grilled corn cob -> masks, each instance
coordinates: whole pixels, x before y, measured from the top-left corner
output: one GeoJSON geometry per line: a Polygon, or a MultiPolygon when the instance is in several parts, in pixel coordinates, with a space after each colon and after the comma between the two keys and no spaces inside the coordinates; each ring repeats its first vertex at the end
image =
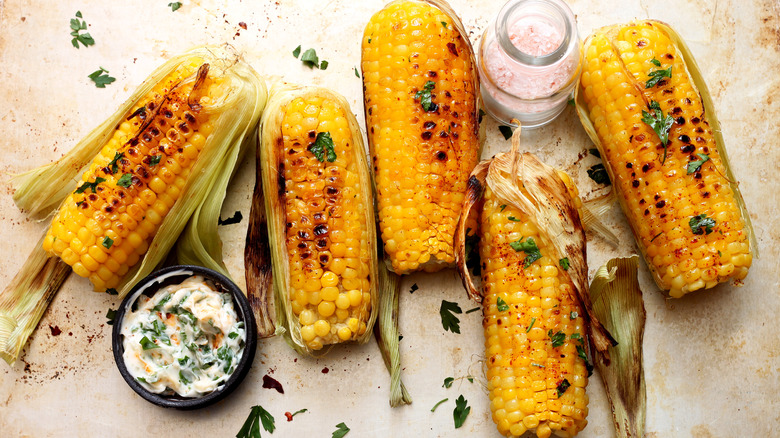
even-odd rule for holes
{"type": "Polygon", "coordinates": [[[588,350],[591,345],[609,362],[607,347],[615,341],[594,317],[588,293],[584,234],[578,210],[582,207],[577,190],[568,175],[545,165],[529,153],[516,156],[519,132],[515,132],[512,153],[500,154],[488,161],[479,164],[472,174],[455,240],[458,265],[465,286],[471,297],[482,302],[486,355],[486,374],[493,418],[501,434],[516,438],[531,430],[539,437],[574,436],[587,425],[588,397],[585,390],[589,375],[588,350]],[[466,224],[474,208],[479,218],[479,257],[481,261],[481,292],[476,290],[470,278],[465,259],[466,224]]]}
{"type": "Polygon", "coordinates": [[[285,326],[288,339],[296,350],[312,353],[327,345],[353,340],[364,342],[369,338],[376,315],[372,310],[376,299],[377,266],[371,185],[362,137],[355,119],[343,97],[324,89],[283,86],[274,91],[262,122],[262,180],[266,191],[265,202],[268,219],[276,296],[277,322],[285,326]]]}
{"type": "Polygon", "coordinates": [[[692,58],[681,40],[670,28],[659,22],[645,21],[598,29],[585,42],[585,60],[578,97],[579,116],[600,151],[639,246],[659,287],[676,297],[732,279],[741,281],[746,276],[756,250],[749,219],[734,178],[729,169],[721,134],[705,85],[692,58]],[[665,145],[659,137],[667,137],[669,142],[665,145]]]}
{"type": "Polygon", "coordinates": [[[469,173],[479,160],[478,84],[472,48],[460,21],[444,1],[399,0],[391,3],[372,17],[365,30],[362,42],[362,66],[367,130],[374,166],[381,237],[393,271],[400,274],[421,270],[432,272],[454,264],[453,237],[469,173]]]}

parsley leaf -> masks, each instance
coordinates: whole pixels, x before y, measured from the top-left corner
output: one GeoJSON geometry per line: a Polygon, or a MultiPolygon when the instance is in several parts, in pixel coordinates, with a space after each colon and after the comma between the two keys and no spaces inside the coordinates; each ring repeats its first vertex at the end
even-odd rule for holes
{"type": "Polygon", "coordinates": [[[509,215],[508,220],[515,222],[521,222],[521,219],[519,219],[513,216],[510,216],[509,215]]]}
{"type": "Polygon", "coordinates": [[[76,189],[75,193],[80,194],[84,192],[88,189],[91,189],[92,193],[96,193],[96,189],[97,185],[103,182],[105,182],[105,179],[101,177],[97,177],[95,181],[93,182],[86,182],[76,189]]]}
{"type": "Polygon", "coordinates": [[[415,101],[419,99],[422,107],[425,111],[435,111],[438,107],[436,104],[432,103],[432,96],[431,92],[435,87],[435,83],[432,81],[427,81],[424,86],[423,89],[416,92],[414,97],[415,101]]]}
{"type": "Polygon", "coordinates": [[[662,160],[662,164],[664,163],[667,155],[667,147],[669,130],[674,122],[673,116],[668,115],[664,115],[659,104],[655,101],[651,101],[649,108],[652,112],[648,112],[642,109],[642,121],[653,129],[658,136],[664,148],[664,155],[662,160]]]}
{"type": "Polygon", "coordinates": [[[113,325],[116,317],[116,310],[112,309],[108,309],[106,316],[107,320],[108,318],[107,324],[109,325],[113,325]]]}
{"type": "Polygon", "coordinates": [[[553,334],[552,330],[548,330],[548,337],[550,337],[552,343],[552,347],[556,348],[561,346],[564,344],[566,336],[562,331],[558,331],[557,333],[553,334]]]}
{"type": "Polygon", "coordinates": [[[119,160],[123,159],[124,153],[116,152],[114,158],[109,162],[107,166],[110,170],[112,174],[116,173],[119,169],[119,160]]]}
{"type": "Polygon", "coordinates": [[[321,70],[326,70],[329,64],[329,62],[325,60],[321,61],[319,68],[321,70]]]}
{"type": "Polygon", "coordinates": [[[240,223],[243,218],[242,214],[240,211],[236,211],[232,216],[227,218],[223,220],[222,217],[218,218],[218,225],[229,225],[233,224],[240,223]]]}
{"type": "Polygon", "coordinates": [[[589,362],[586,351],[585,350],[582,345],[577,345],[576,348],[579,357],[585,362],[586,368],[588,371],[588,377],[592,376],[593,365],[589,362]]]}
{"type": "MultiPolygon", "coordinates": [[[[672,66],[670,66],[666,69],[661,69],[652,71],[647,74],[650,78],[647,82],[646,80],[645,88],[648,89],[653,87],[659,83],[664,77],[671,78],[672,66]]],[[[659,61],[657,65],[656,66],[660,67],[660,62],[659,61]]]]}
{"type": "Polygon", "coordinates": [[[350,430],[345,424],[346,423],[342,422],[336,425],[337,429],[332,433],[332,437],[330,438],[341,438],[345,436],[350,430]]]}
{"type": "Polygon", "coordinates": [[[108,237],[104,237],[103,241],[102,239],[102,244],[105,248],[110,249],[112,246],[114,242],[113,239],[112,239],[108,237]]]}
{"type": "MultiPolygon", "coordinates": [[[[570,320],[574,320],[575,319],[579,316],[577,311],[571,311],[569,316],[570,320]]],[[[572,338],[574,338],[574,334],[573,333],[572,338]]],[[[577,335],[579,335],[578,332],[577,335]]]]}
{"type": "Polygon", "coordinates": [[[355,76],[359,78],[361,77],[357,68],[355,66],[354,68],[354,72],[355,76]]]}
{"type": "Polygon", "coordinates": [[[132,174],[130,173],[126,173],[121,176],[117,182],[117,185],[125,188],[129,188],[132,184],[132,174]]]}
{"type": "Polygon", "coordinates": [[[697,172],[701,168],[703,164],[710,160],[710,157],[706,154],[701,154],[697,153],[696,155],[701,159],[691,162],[687,166],[687,174],[691,174],[697,172]]]}
{"type": "Polygon", "coordinates": [[[468,405],[466,399],[461,394],[456,401],[456,406],[453,412],[454,424],[456,429],[461,427],[469,414],[471,409],[468,405]]]}
{"type": "Polygon", "coordinates": [[[297,59],[299,57],[301,50],[301,45],[298,45],[292,52],[293,56],[297,59]]]}
{"type": "Polygon", "coordinates": [[[708,234],[712,233],[713,229],[716,225],[716,221],[713,219],[708,217],[704,213],[692,217],[689,222],[689,225],[694,235],[708,234]]]}
{"type": "Polygon", "coordinates": [[[654,58],[649,61],[654,65],[658,67],[662,66],[661,65],[660,61],[658,59],[654,58]]]}
{"type": "Polygon", "coordinates": [[[153,167],[159,164],[162,157],[161,155],[153,155],[155,156],[151,156],[149,160],[149,165],[153,167]]]}
{"type": "Polygon", "coordinates": [[[459,319],[453,314],[461,314],[462,310],[457,303],[442,300],[440,311],[441,320],[443,328],[447,331],[448,330],[454,333],[460,334],[459,319]]]}
{"type": "Polygon", "coordinates": [[[106,85],[113,83],[116,79],[108,75],[109,71],[102,67],[98,67],[100,68],[94,72],[87,77],[92,80],[97,88],[105,88],[106,85]]]}
{"type": "Polygon", "coordinates": [[[454,378],[452,377],[447,377],[446,379],[445,377],[442,387],[446,388],[450,388],[452,385],[454,381],[454,378]]]}
{"type": "Polygon", "coordinates": [[[500,205],[500,211],[503,212],[507,206],[506,204],[502,204],[504,205],[500,205]]]}
{"type": "Polygon", "coordinates": [[[505,300],[500,297],[497,297],[497,303],[496,301],[497,306],[497,310],[500,312],[504,312],[509,310],[509,307],[505,300]]]}
{"type": "Polygon", "coordinates": [[[532,263],[541,258],[541,253],[533,238],[529,237],[523,242],[524,238],[522,236],[520,239],[514,242],[510,242],[510,246],[516,251],[521,251],[525,252],[526,256],[524,260],[524,267],[526,268],[532,264],[532,263]]]}
{"type": "Polygon", "coordinates": [[[536,319],[534,316],[531,320],[531,322],[526,330],[526,333],[530,332],[530,331],[533,327],[536,321],[536,319]]]}
{"type": "Polygon", "coordinates": [[[505,140],[509,140],[512,136],[513,135],[513,131],[511,127],[502,125],[500,127],[499,125],[499,130],[505,139],[505,140]]]}
{"type": "Polygon", "coordinates": [[[145,336],[143,337],[142,337],[139,343],[140,343],[143,349],[143,350],[147,350],[160,348],[159,346],[145,336]]]}
{"type": "Polygon", "coordinates": [[[71,41],[72,45],[79,50],[79,43],[86,47],[96,44],[94,40],[89,33],[79,33],[83,30],[87,30],[87,23],[83,20],[79,20],[79,18],[83,18],[81,12],[77,11],[75,15],[77,18],[70,19],[70,26],[71,30],[70,35],[73,37],[71,41]]]}
{"type": "Polygon", "coordinates": [[[448,26],[448,23],[445,21],[441,21],[442,26],[445,28],[449,27],[448,26]]]}
{"type": "Polygon", "coordinates": [[[170,6],[173,13],[174,12],[178,10],[178,9],[182,7],[182,3],[180,2],[172,2],[168,4],[169,8],[170,6]]]}
{"type": "Polygon", "coordinates": [[[599,184],[611,185],[611,180],[610,182],[609,176],[605,168],[603,163],[597,163],[587,170],[588,176],[595,182],[599,184]]]}
{"type": "Polygon", "coordinates": [[[431,412],[435,412],[436,408],[442,404],[443,403],[447,402],[450,399],[446,398],[437,403],[432,407],[431,412]]]}
{"type": "MultiPolygon", "coordinates": [[[[301,62],[306,66],[310,68],[317,68],[321,70],[327,69],[328,65],[328,61],[323,60],[321,63],[315,49],[311,48],[303,52],[300,58],[301,62]]],[[[293,52],[293,55],[297,58],[302,46],[298,46],[293,52]]]]}
{"type": "Polygon", "coordinates": [[[260,438],[260,425],[262,422],[263,429],[271,433],[275,430],[275,420],[273,416],[259,405],[252,407],[250,413],[242,427],[236,436],[236,438],[260,438]]]}
{"type": "Polygon", "coordinates": [[[567,379],[563,379],[558,385],[557,388],[557,393],[559,399],[566,391],[571,385],[569,381],[567,379]]]}
{"type": "Polygon", "coordinates": [[[570,267],[570,262],[568,258],[569,257],[565,257],[559,260],[559,264],[563,270],[567,271],[570,267]]]}
{"type": "Polygon", "coordinates": [[[334,162],[337,158],[333,141],[329,132],[319,132],[314,142],[308,146],[308,150],[312,152],[319,161],[324,162],[327,157],[327,162],[334,162]]]}

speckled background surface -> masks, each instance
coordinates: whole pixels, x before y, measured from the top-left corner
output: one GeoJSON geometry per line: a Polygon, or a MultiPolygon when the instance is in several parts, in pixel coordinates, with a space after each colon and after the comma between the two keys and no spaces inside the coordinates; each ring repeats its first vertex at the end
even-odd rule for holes
{"type": "MultiPolygon", "coordinates": [[[[352,429],[348,437],[498,437],[490,417],[482,367],[483,341],[479,312],[461,316],[461,335],[443,331],[437,312],[442,299],[459,302],[463,310],[472,308],[453,269],[433,275],[418,274],[405,278],[401,300],[401,343],[404,379],[414,399],[413,405],[392,409],[387,404],[388,378],[376,345],[335,348],[323,359],[298,358],[279,338],[262,341],[250,376],[232,396],[212,408],[195,412],[168,411],[149,404],[132,392],[114,367],[105,312],[119,304],[115,297],[92,293],[87,281],[74,275],[65,283],[15,366],[0,365],[0,435],[11,437],[151,436],[167,431],[178,436],[235,436],[252,405],[261,404],[276,417],[276,437],[328,437],[342,420],[352,429]],[[473,410],[461,429],[453,429],[454,399],[463,393],[473,410]],[[265,373],[283,383],[285,395],[260,387],[265,373]],[[473,384],[460,379],[449,389],[441,388],[444,377],[478,376],[473,384]],[[308,408],[289,423],[283,413],[308,408]],[[443,398],[451,399],[431,414],[430,407],[443,398]],[[413,295],[407,291],[414,282],[420,287],[413,295]]],[[[688,42],[709,85],[721,122],[728,150],[754,224],[761,252],[742,288],[725,285],[678,300],[668,301],[656,290],[643,263],[640,273],[648,316],[644,346],[648,404],[648,437],[772,437],[780,430],[780,342],[777,327],[780,299],[778,195],[780,91],[780,1],[768,0],[750,2],[681,0],[570,0],[583,36],[597,27],[636,18],[656,18],[670,23],[688,42]]],[[[149,73],[169,56],[202,43],[231,43],[263,75],[333,88],[347,97],[355,113],[362,115],[361,81],[352,74],[360,60],[359,39],[366,22],[383,1],[248,1],[185,0],[182,9],[172,13],[165,0],[123,2],[0,0],[0,171],[3,175],[0,196],[0,267],[0,288],[8,284],[47,224],[30,220],[13,206],[8,176],[56,159],[111,113],[149,73]],[[97,45],[77,50],[70,45],[69,20],[80,9],[97,45]],[[300,44],[331,62],[327,71],[309,70],[289,53],[300,44]],[[86,77],[101,65],[118,81],[99,90],[86,77]]],[[[585,199],[599,194],[584,169],[597,162],[594,157],[577,158],[591,145],[570,107],[552,125],[524,133],[525,148],[574,174],[585,199]]],[[[606,219],[622,240],[618,249],[609,248],[599,237],[589,236],[590,272],[612,256],[632,254],[636,249],[623,215],[616,206],[606,219]]],[[[580,437],[608,437],[614,434],[602,382],[595,374],[590,383],[589,425],[580,437]]],[[[480,1],[452,0],[474,43],[501,7],[503,0],[480,1]]],[[[238,209],[248,216],[255,161],[251,158],[242,163],[223,210],[228,216],[238,209]]],[[[243,285],[243,248],[247,221],[221,228],[227,262],[233,276],[243,285]]],[[[495,123],[488,120],[485,157],[508,148],[495,123]]]]}

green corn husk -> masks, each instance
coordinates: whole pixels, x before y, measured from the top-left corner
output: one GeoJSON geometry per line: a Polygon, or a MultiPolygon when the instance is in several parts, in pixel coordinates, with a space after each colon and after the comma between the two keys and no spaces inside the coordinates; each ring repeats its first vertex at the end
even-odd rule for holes
{"type": "MultiPolygon", "coordinates": [[[[255,129],[266,102],[267,92],[262,78],[233,51],[226,47],[201,47],[172,58],[153,72],[115,113],[91,132],[60,160],[15,177],[13,181],[16,188],[14,199],[18,207],[39,218],[50,214],[77,186],[82,172],[102,149],[118,124],[129,116],[130,110],[162,80],[181,65],[194,60],[202,64],[209,64],[208,74],[224,77],[230,89],[214,102],[202,106],[204,111],[213,112],[214,128],[194,166],[179,198],[161,224],[143,259],[126,274],[117,288],[120,298],[127,294],[135,283],[152,272],[164,259],[195,212],[204,213],[191,222],[193,228],[204,234],[194,233],[181,239],[184,253],[189,248],[206,248],[200,252],[193,251],[188,261],[212,267],[219,266],[225,272],[221,256],[221,242],[216,231],[216,218],[211,225],[205,223],[213,218],[208,212],[221,209],[227,183],[243,150],[253,144],[243,139],[255,129]]],[[[61,283],[53,276],[47,282],[31,284],[16,280],[0,294],[0,310],[5,316],[19,314],[21,310],[35,303],[35,317],[16,320],[16,329],[25,336],[12,335],[0,329],[0,345],[14,344],[4,349],[9,352],[6,361],[13,362],[61,283]],[[23,302],[13,298],[23,296],[23,302]]],[[[37,278],[51,270],[50,264],[38,258],[45,257],[44,251],[35,250],[16,278],[37,278]]],[[[7,319],[2,326],[11,327],[7,319]]],[[[186,80],[196,80],[194,75],[186,80]]]]}
{"type": "Polygon", "coordinates": [[[598,318],[616,339],[619,344],[609,348],[611,362],[607,366],[602,355],[597,354],[595,364],[604,382],[611,407],[617,437],[631,437],[636,438],[644,436],[646,408],[646,393],[643,366],[642,344],[646,315],[637,277],[638,256],[634,255],[628,258],[613,258],[597,271],[591,283],[590,289],[594,310],[598,318]]]}
{"type": "Polygon", "coordinates": [[[311,94],[320,95],[337,101],[345,110],[352,135],[354,158],[358,162],[361,196],[365,201],[365,222],[368,226],[368,247],[372,256],[369,265],[371,283],[370,290],[372,309],[366,325],[366,331],[356,339],[358,343],[366,343],[370,337],[377,315],[376,306],[379,288],[375,279],[379,279],[376,252],[377,237],[374,228],[374,199],[365,148],[359,126],[345,98],[327,89],[315,87],[304,87],[281,83],[273,88],[269,102],[261,121],[261,162],[262,184],[265,188],[264,204],[268,225],[268,232],[272,265],[277,332],[282,332],[288,344],[300,354],[317,355],[326,354],[328,346],[317,352],[308,347],[301,337],[300,323],[294,314],[290,302],[289,260],[286,245],[285,199],[284,191],[279,191],[280,178],[283,174],[279,168],[281,157],[277,145],[281,138],[281,124],[285,114],[287,104],[294,98],[311,94]]]}
{"type": "Polygon", "coordinates": [[[379,273],[380,288],[378,308],[378,323],[374,325],[374,334],[385,364],[391,377],[390,390],[390,403],[391,407],[412,403],[412,399],[401,379],[398,321],[399,317],[399,300],[401,281],[398,275],[390,271],[384,266],[379,266],[379,273]]]}
{"type": "MultiPolygon", "coordinates": [[[[750,250],[755,258],[759,259],[759,250],[751,219],[746,207],[736,178],[732,170],[725,146],[721,128],[710,93],[703,76],[690,50],[680,35],[667,24],[656,20],[643,20],[659,28],[668,35],[682,57],[690,77],[701,98],[705,116],[710,125],[720,158],[726,172],[728,183],[733,192],[748,234],[750,250]]],[[[579,119],[585,131],[600,153],[602,157],[606,157],[606,151],[600,140],[582,95],[581,83],[575,90],[574,100],[579,119]]],[[[659,289],[664,290],[660,274],[656,270],[646,253],[646,248],[637,239],[637,244],[648,266],[659,289]]],[[[622,25],[611,25],[594,31],[594,32],[605,33],[622,25]]],[[[623,211],[627,211],[626,201],[619,193],[617,197],[623,211]]],[[[616,181],[610,165],[605,161],[605,167],[611,180],[616,181]]],[[[614,185],[612,191],[619,190],[618,186],[614,185]]],[[[630,224],[633,230],[636,225],[630,224]]]]}

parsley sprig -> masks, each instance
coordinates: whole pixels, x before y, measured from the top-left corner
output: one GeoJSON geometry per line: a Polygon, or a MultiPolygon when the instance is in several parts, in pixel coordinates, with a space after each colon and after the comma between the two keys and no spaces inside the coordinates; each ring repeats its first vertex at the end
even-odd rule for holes
{"type": "Polygon", "coordinates": [[[706,154],[701,154],[697,153],[696,155],[701,159],[691,162],[687,166],[687,174],[691,174],[697,172],[701,168],[703,164],[710,160],[710,157],[706,154]]]}
{"type": "Polygon", "coordinates": [[[87,77],[92,80],[97,88],[105,88],[106,85],[113,83],[116,79],[108,75],[109,71],[102,67],[98,67],[100,68],[94,72],[87,77]]]}
{"type": "Polygon", "coordinates": [[[81,11],[77,11],[75,15],[77,17],[70,20],[71,36],[73,37],[71,41],[72,45],[79,50],[79,42],[85,47],[91,46],[96,43],[88,32],[82,33],[80,32],[87,29],[87,23],[83,20],[78,20],[83,18],[81,11]]]}
{"type": "Polygon", "coordinates": [[[456,399],[456,406],[453,412],[454,424],[456,429],[461,427],[464,423],[466,419],[469,414],[471,409],[468,405],[467,401],[462,394],[456,399]]]}
{"type": "MultiPolygon", "coordinates": [[[[645,88],[648,89],[653,87],[659,83],[663,78],[672,78],[672,66],[670,66],[666,69],[660,69],[649,72],[648,75],[650,78],[647,82],[646,80],[645,88]]],[[[654,66],[660,67],[661,65],[660,61],[654,58],[650,61],[654,66]]]]}
{"type": "Polygon", "coordinates": [[[461,314],[462,310],[457,303],[442,300],[440,311],[442,325],[445,331],[450,331],[460,335],[459,318],[454,315],[456,314],[461,314]]]}
{"type": "Polygon", "coordinates": [[[642,109],[642,121],[653,129],[658,136],[664,148],[664,153],[662,161],[662,165],[664,163],[667,156],[668,135],[671,127],[674,122],[673,116],[668,115],[664,115],[658,103],[654,100],[650,102],[649,108],[651,112],[648,112],[642,109]]]}
{"type": "Polygon", "coordinates": [[[705,234],[707,235],[713,232],[713,229],[716,225],[716,221],[712,218],[709,217],[704,213],[692,217],[689,221],[689,225],[694,235],[700,235],[705,234]]]}
{"type": "Polygon", "coordinates": [[[257,405],[252,407],[249,416],[236,436],[236,438],[260,438],[260,425],[262,424],[263,429],[272,434],[275,429],[275,420],[273,416],[261,406],[257,405]]]}
{"type": "Polygon", "coordinates": [[[333,162],[337,159],[337,155],[335,151],[335,145],[329,132],[319,132],[314,142],[308,146],[308,150],[312,152],[319,161],[323,162],[327,159],[328,162],[333,162]]]}
{"type": "Polygon", "coordinates": [[[414,96],[415,100],[419,100],[422,107],[425,111],[434,111],[437,109],[437,105],[432,102],[432,91],[435,87],[435,83],[432,81],[427,81],[422,89],[417,91],[414,96]]]}
{"type": "Polygon", "coordinates": [[[536,243],[532,237],[525,238],[521,237],[520,239],[509,244],[514,250],[518,252],[522,251],[525,252],[524,266],[525,268],[529,267],[532,263],[541,258],[541,254],[539,249],[536,243]]]}
{"type": "Polygon", "coordinates": [[[342,422],[336,425],[336,429],[332,434],[332,438],[341,438],[345,436],[351,430],[346,425],[344,422],[342,422]]]}

